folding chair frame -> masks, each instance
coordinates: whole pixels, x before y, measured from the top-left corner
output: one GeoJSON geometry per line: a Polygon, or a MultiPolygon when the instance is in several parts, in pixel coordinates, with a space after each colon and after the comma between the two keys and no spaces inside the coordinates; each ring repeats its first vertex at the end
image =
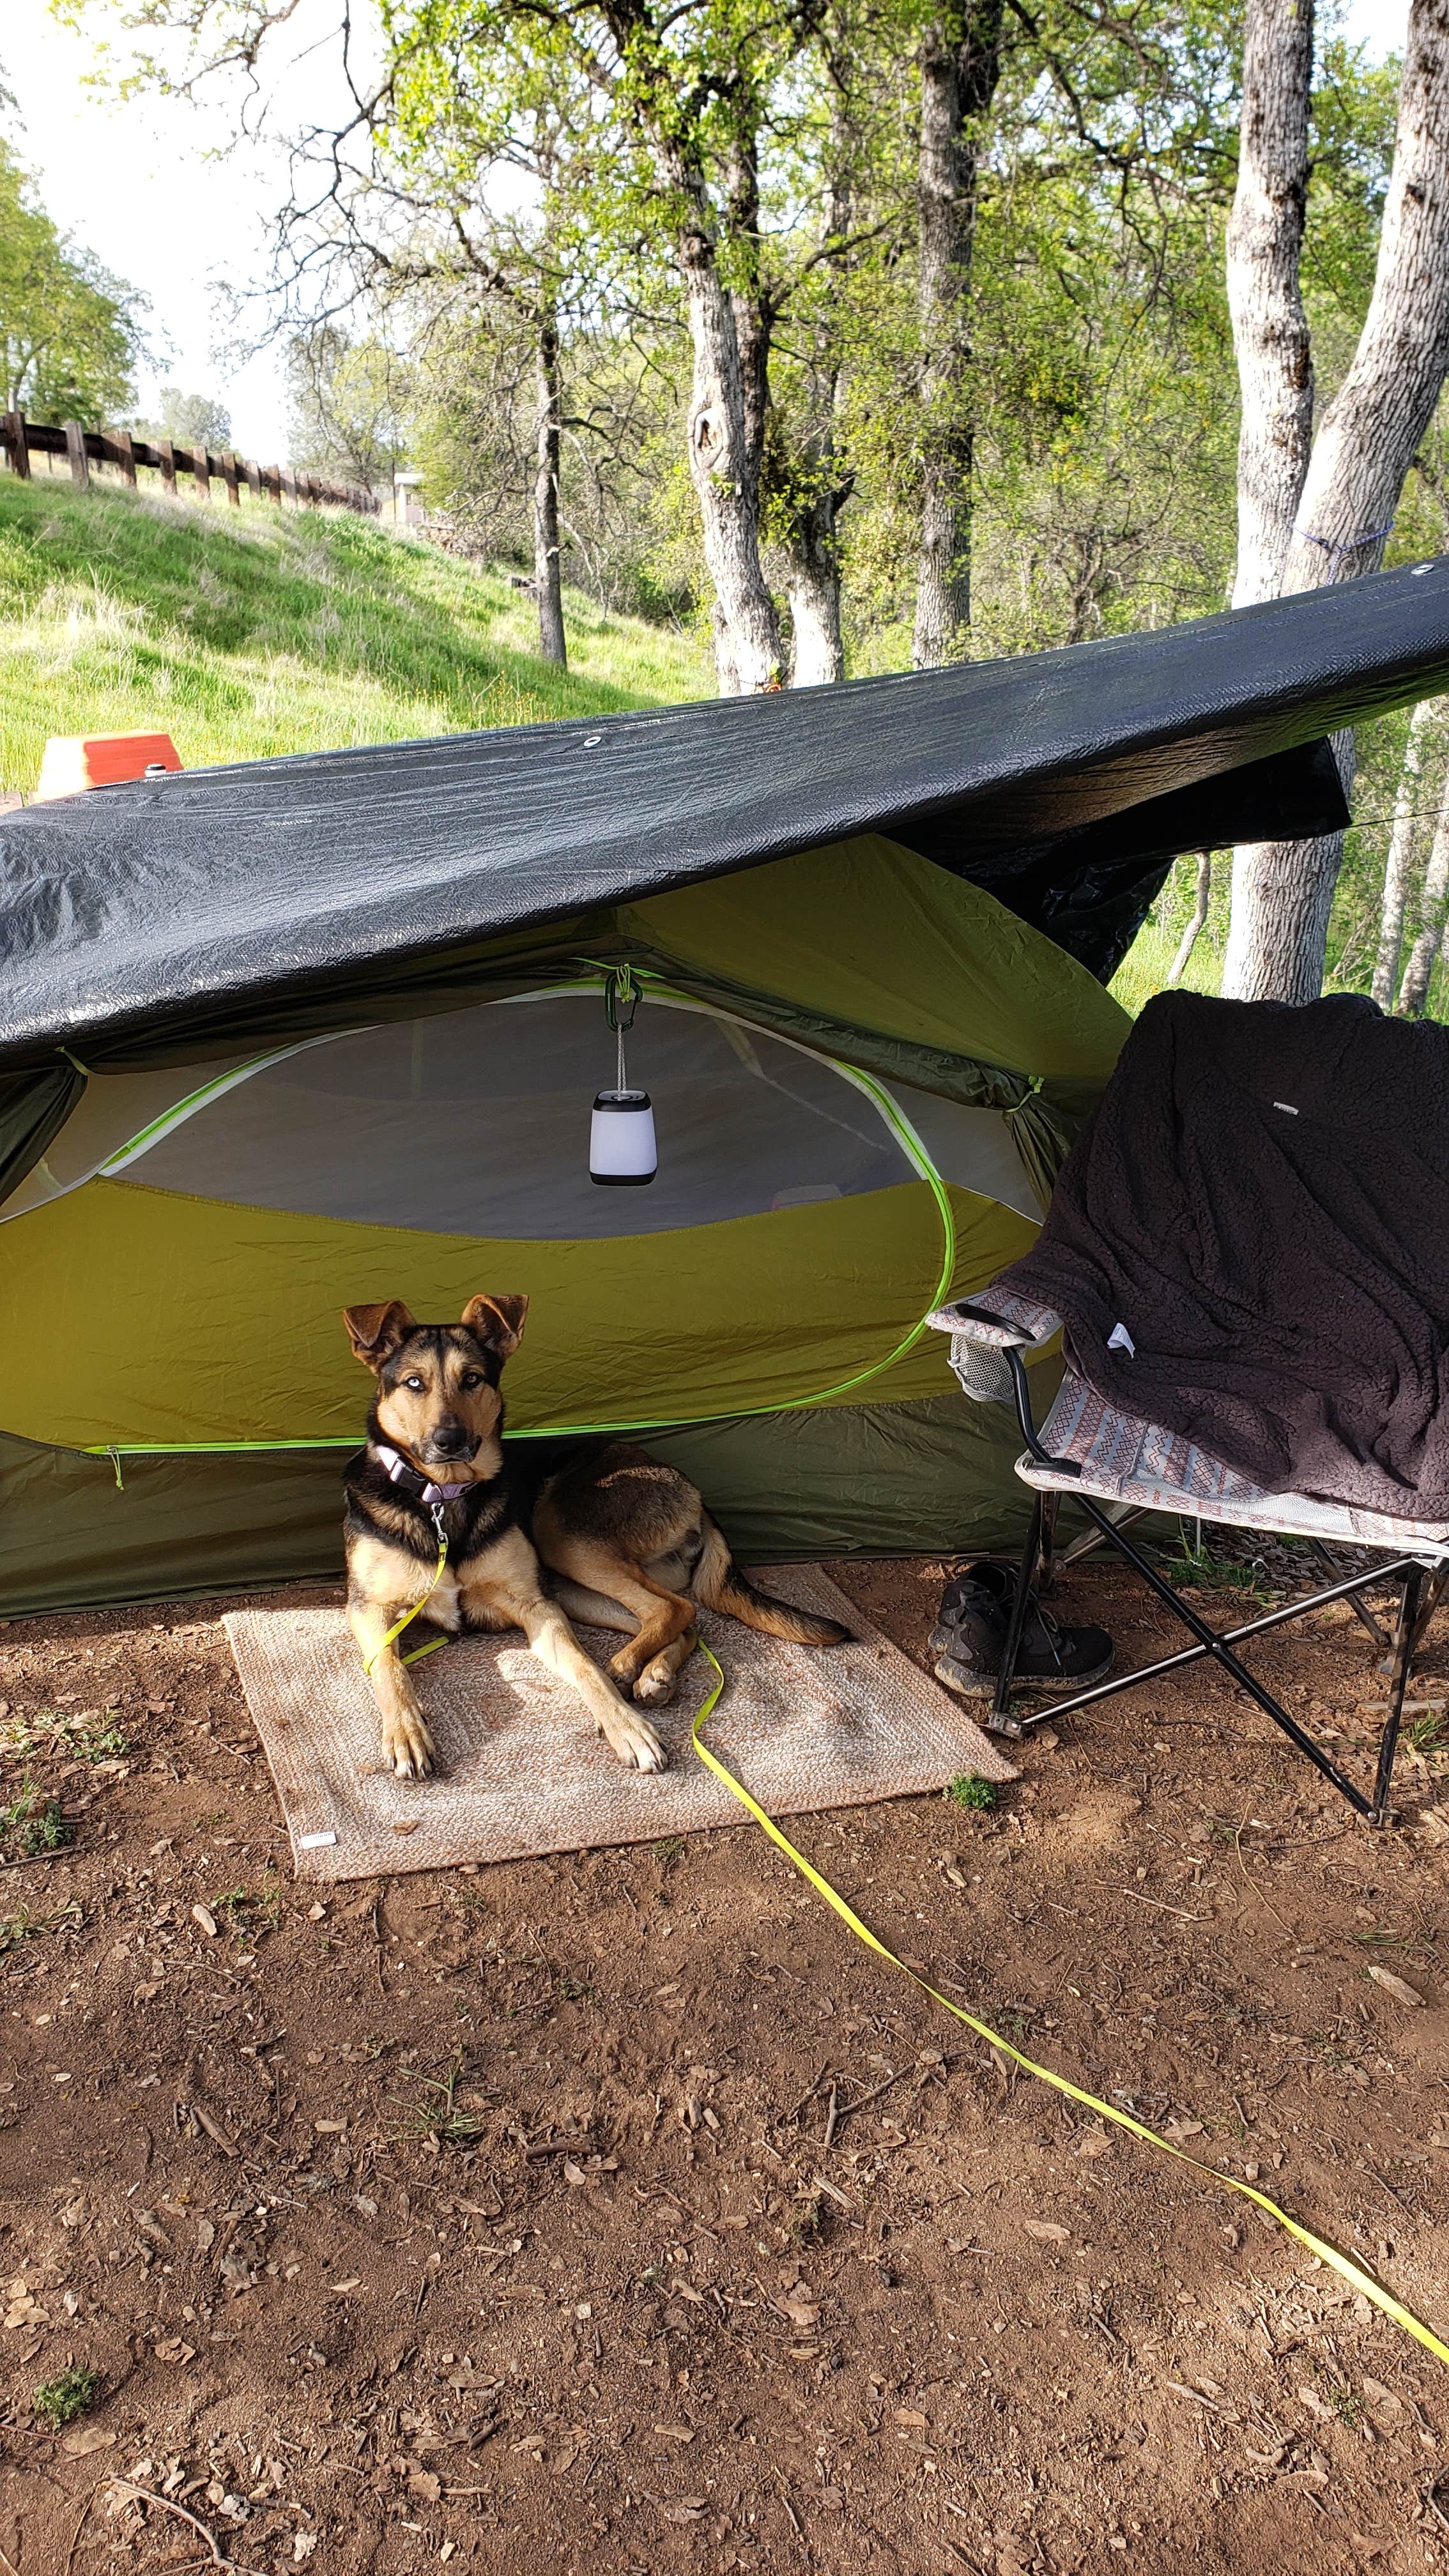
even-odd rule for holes
{"type": "MultiPolygon", "coordinates": [[[[1188,1647],[1018,1718],[1008,1713],[1016,1662],[1030,1601],[1043,1562],[1049,1571],[1057,1495],[1033,1489],[1033,1508],[1010,1615],[988,1730],[1015,1740],[1038,1726],[1209,1657],[1226,1672],[1372,1827],[1393,1822],[1388,1796],[1413,1655],[1449,1578],[1449,1559],[1431,1568],[1421,1557],[1398,1556],[1224,1632],[1215,1632],[1169,1584],[1094,1498],[1083,1492],[1073,1497],[1101,1534],[1195,1640],[1188,1647]],[[1235,1650],[1242,1643],[1339,1600],[1349,1601],[1381,1646],[1391,1642],[1359,1597],[1367,1588],[1389,1581],[1401,1583],[1400,1601],[1392,1639],[1387,1716],[1379,1743],[1373,1797],[1366,1797],[1270,1691],[1243,1664],[1235,1650]]],[[[1009,1369],[1018,1421],[1031,1457],[1055,1474],[1075,1482],[1083,1472],[1076,1462],[1052,1457],[1042,1446],[1034,1420],[1026,1370],[1017,1347],[999,1352],[1009,1369]]]]}

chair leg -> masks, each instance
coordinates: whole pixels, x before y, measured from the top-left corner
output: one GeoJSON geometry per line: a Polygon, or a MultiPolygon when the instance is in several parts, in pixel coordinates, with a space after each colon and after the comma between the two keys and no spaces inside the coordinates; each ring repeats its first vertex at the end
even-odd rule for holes
{"type": "Polygon", "coordinates": [[[1388,1712],[1380,1744],[1373,1800],[1368,1821],[1379,1827],[1389,1822],[1388,1797],[1406,1689],[1416,1644],[1421,1632],[1420,1606],[1424,1583],[1423,1568],[1411,1567],[1404,1575],[1399,1617],[1394,1645],[1388,1712]]]}
{"type": "Polygon", "coordinates": [[[1040,1558],[1043,1526],[1041,1494],[1034,1494],[1030,1517],[998,1673],[997,1685],[988,1725],[989,1731],[1010,1737],[1020,1736],[1021,1727],[1007,1712],[1016,1661],[1040,1558]]]}
{"type": "Polygon", "coordinates": [[[1042,1525],[1037,1582],[1039,1594],[1048,1595],[1054,1590],[1056,1577],[1056,1557],[1055,1546],[1060,1497],[1054,1490],[1042,1493],[1042,1525]]]}

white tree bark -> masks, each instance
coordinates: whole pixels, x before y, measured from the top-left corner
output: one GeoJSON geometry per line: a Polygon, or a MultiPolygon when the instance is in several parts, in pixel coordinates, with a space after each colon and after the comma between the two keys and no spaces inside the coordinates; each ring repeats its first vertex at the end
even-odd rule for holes
{"type": "MultiPolygon", "coordinates": [[[[1439,398],[1449,357],[1449,0],[1411,0],[1393,167],[1380,241],[1372,300],[1353,362],[1316,435],[1281,584],[1283,594],[1353,579],[1378,568],[1410,463],[1439,398]]],[[[1321,989],[1329,917],[1342,853],[1341,834],[1309,842],[1264,844],[1235,853],[1232,918],[1223,983],[1224,994],[1249,999],[1311,1000],[1321,989]]],[[[1351,784],[1352,763],[1342,736],[1334,746],[1351,784]]]]}
{"type": "Polygon", "coordinates": [[[1392,1008],[1416,844],[1423,755],[1428,734],[1443,708],[1443,700],[1424,700],[1413,709],[1396,799],[1381,900],[1380,934],[1371,987],[1372,998],[1384,1011],[1392,1008]]]}
{"type": "Polygon", "coordinates": [[[835,495],[827,492],[803,519],[787,557],[785,580],[792,622],[793,644],[790,679],[794,688],[837,682],[844,677],[845,664],[841,624],[841,583],[835,531],[835,495]]]}
{"type": "Polygon", "coordinates": [[[720,694],[748,694],[780,684],[783,660],[776,608],[761,567],[759,545],[760,466],[758,436],[752,432],[734,303],[720,276],[713,230],[701,187],[694,186],[692,174],[676,167],[670,175],[691,197],[691,216],[680,238],[679,257],[686,290],[693,356],[693,389],[688,421],[688,459],[701,514],[704,554],[717,599],[716,660],[720,694]]]}
{"type": "Polygon", "coordinates": [[[1238,547],[1233,599],[1235,608],[1273,597],[1279,593],[1312,443],[1313,377],[1310,334],[1300,288],[1300,259],[1306,208],[1313,31],[1312,0],[1247,0],[1238,180],[1227,238],[1227,288],[1241,395],[1237,480],[1238,547]]]}
{"type": "Polygon", "coordinates": [[[1449,907],[1449,778],[1446,782],[1421,896],[1420,927],[1406,965],[1398,1000],[1399,1014],[1406,1017],[1422,1017],[1427,1007],[1430,984],[1444,935],[1446,911],[1449,907]]]}
{"type": "Polygon", "coordinates": [[[567,651],[562,607],[559,502],[561,431],[558,327],[552,305],[546,302],[538,314],[536,356],[536,464],[533,499],[534,562],[541,657],[566,667],[567,651]]]}
{"type": "Polygon", "coordinates": [[[1198,856],[1194,909],[1169,969],[1167,979],[1168,986],[1177,986],[1185,972],[1199,936],[1207,921],[1210,904],[1212,879],[1212,852],[1203,850],[1198,856]]]}

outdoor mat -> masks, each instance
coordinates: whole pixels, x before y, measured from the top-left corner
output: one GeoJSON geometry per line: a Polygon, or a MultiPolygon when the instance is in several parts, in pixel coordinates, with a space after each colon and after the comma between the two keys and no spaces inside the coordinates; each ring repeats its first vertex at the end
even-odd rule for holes
{"type": "MultiPolygon", "coordinates": [[[[656,1775],[624,1770],[597,1735],[578,1698],[529,1653],[518,1632],[463,1637],[416,1667],[414,1680],[440,1755],[440,1776],[417,1783],[382,1769],[375,1701],[341,1608],[278,1608],[227,1614],[224,1626],[286,1817],[298,1879],[336,1881],[639,1842],[743,1821],[740,1806],[691,1751],[690,1726],[714,1678],[702,1655],[691,1657],[672,1705],[647,1712],[670,1750],[671,1768],[656,1775]]],[[[852,1643],[822,1651],[767,1637],[706,1611],[699,1626],[727,1674],[724,1696],[707,1724],[710,1743],[774,1815],[833,1809],[938,1789],[962,1772],[1004,1782],[1017,1773],[957,1702],[895,1649],[817,1567],[773,1567],[764,1578],[774,1592],[848,1625],[852,1643]]],[[[619,1636],[581,1627],[581,1642],[602,1663],[619,1647],[619,1636]]]]}

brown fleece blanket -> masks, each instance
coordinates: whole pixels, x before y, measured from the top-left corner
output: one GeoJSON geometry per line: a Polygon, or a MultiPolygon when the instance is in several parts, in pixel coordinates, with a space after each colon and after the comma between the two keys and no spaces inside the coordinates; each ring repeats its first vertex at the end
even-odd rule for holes
{"type": "Polygon", "coordinates": [[[1449,1029],[1385,1018],[1372,1002],[1345,995],[1302,1007],[1225,1002],[1180,992],[1156,996],[1135,1024],[1105,1095],[1062,1168],[1038,1244],[1001,1282],[1064,1315],[1069,1359],[1093,1388],[1118,1407],[1184,1435],[1271,1491],[1289,1489],[1411,1519],[1449,1514],[1449,1029]],[[1119,1324],[1135,1348],[1108,1347],[1119,1324]]]}

